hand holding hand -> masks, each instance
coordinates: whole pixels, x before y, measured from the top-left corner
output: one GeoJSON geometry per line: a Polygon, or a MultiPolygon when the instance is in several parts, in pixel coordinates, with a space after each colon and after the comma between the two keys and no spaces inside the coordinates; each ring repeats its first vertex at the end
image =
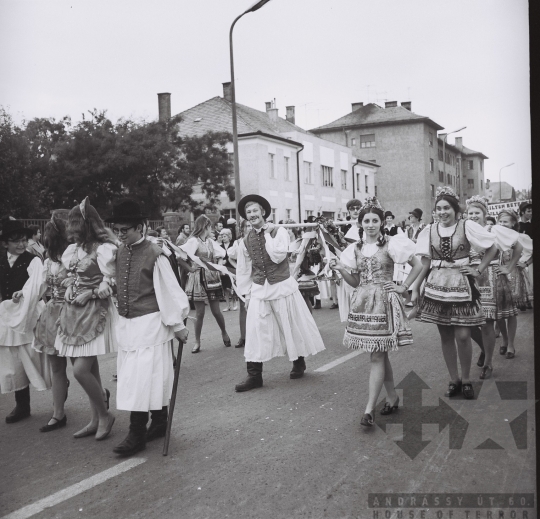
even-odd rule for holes
{"type": "Polygon", "coordinates": [[[185,344],[186,342],[187,344],[188,336],[189,332],[187,328],[185,328],[183,329],[174,333],[176,338],[181,342],[185,344]]]}
{"type": "Polygon", "coordinates": [[[98,289],[97,294],[99,298],[104,299],[111,296],[113,293],[112,287],[105,281],[102,281],[98,289]]]}
{"type": "Polygon", "coordinates": [[[82,292],[74,298],[71,302],[71,304],[73,304],[77,306],[82,306],[86,305],[88,301],[92,298],[92,291],[91,289],[87,289],[82,292]]]}
{"type": "Polygon", "coordinates": [[[499,266],[494,268],[497,275],[507,275],[510,273],[509,269],[505,266],[499,266]]]}
{"type": "Polygon", "coordinates": [[[23,292],[22,290],[20,291],[14,292],[12,296],[12,301],[17,304],[19,303],[19,302],[23,297],[23,292]]]}
{"type": "Polygon", "coordinates": [[[479,271],[475,268],[468,266],[464,266],[460,268],[460,273],[464,274],[465,275],[469,275],[476,278],[480,275],[479,271]]]}

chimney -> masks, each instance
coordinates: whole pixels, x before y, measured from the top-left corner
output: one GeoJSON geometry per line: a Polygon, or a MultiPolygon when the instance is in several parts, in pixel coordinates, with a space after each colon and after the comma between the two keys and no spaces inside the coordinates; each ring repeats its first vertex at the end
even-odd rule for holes
{"type": "Polygon", "coordinates": [[[295,106],[287,106],[286,109],[286,120],[291,123],[294,124],[295,124],[295,106]]]}
{"type": "Polygon", "coordinates": [[[442,140],[443,142],[447,134],[445,133],[439,133],[438,136],[438,138],[442,140]]]}
{"type": "Polygon", "coordinates": [[[385,103],[385,108],[397,107],[397,101],[388,101],[386,102],[385,103]]]}
{"type": "Polygon", "coordinates": [[[455,137],[455,146],[459,148],[462,148],[463,146],[462,141],[462,137],[455,137]]]}
{"type": "Polygon", "coordinates": [[[272,110],[272,101],[268,102],[265,102],[266,110],[267,113],[271,108],[272,110]]]}
{"type": "Polygon", "coordinates": [[[159,122],[165,122],[171,118],[171,99],[170,101],[171,93],[158,93],[158,100],[159,122]]]}
{"type": "Polygon", "coordinates": [[[485,184],[485,186],[486,190],[490,189],[490,179],[486,179],[485,184]]]}
{"type": "Polygon", "coordinates": [[[223,84],[222,82],[223,88],[223,98],[227,101],[232,102],[232,91],[231,82],[224,82],[223,84]]]}
{"type": "Polygon", "coordinates": [[[405,102],[401,102],[401,106],[406,109],[410,111],[411,111],[411,101],[407,101],[405,102]]]}
{"type": "Polygon", "coordinates": [[[277,122],[278,118],[278,109],[276,108],[269,108],[271,109],[267,109],[267,114],[271,121],[276,122],[277,122]]]}
{"type": "Polygon", "coordinates": [[[360,108],[364,106],[364,103],[362,102],[355,102],[357,103],[352,103],[352,112],[353,112],[360,108]]]}

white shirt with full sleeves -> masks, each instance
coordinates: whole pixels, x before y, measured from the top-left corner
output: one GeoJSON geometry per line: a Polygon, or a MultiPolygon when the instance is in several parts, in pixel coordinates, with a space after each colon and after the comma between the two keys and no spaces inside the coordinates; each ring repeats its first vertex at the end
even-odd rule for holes
{"type": "MultiPolygon", "coordinates": [[[[110,282],[115,276],[116,267],[115,266],[117,246],[111,243],[107,242],[98,246],[96,250],[97,262],[99,268],[103,275],[105,281],[110,282]]],[[[71,261],[76,250],[79,259],[82,259],[89,254],[81,247],[76,244],[70,244],[64,252],[61,260],[65,267],[69,269],[71,261]]]]}
{"type": "MultiPolygon", "coordinates": [[[[247,249],[243,240],[240,240],[237,251],[237,268],[236,272],[237,280],[237,285],[240,293],[247,296],[263,300],[273,300],[288,296],[298,289],[298,283],[291,277],[283,281],[273,284],[269,284],[267,278],[262,286],[252,282],[252,262],[247,249]]],[[[285,228],[279,228],[274,239],[269,233],[265,233],[265,248],[272,261],[277,264],[283,262],[287,257],[289,246],[289,235],[285,228]]]]}
{"type": "MultiPolygon", "coordinates": [[[[194,237],[192,237],[187,240],[185,244],[181,245],[180,248],[189,254],[197,257],[197,251],[201,243],[201,239],[194,237]]],[[[224,258],[226,254],[225,250],[215,241],[209,238],[205,242],[206,244],[210,243],[213,250],[213,254],[215,259],[224,258]]]]}

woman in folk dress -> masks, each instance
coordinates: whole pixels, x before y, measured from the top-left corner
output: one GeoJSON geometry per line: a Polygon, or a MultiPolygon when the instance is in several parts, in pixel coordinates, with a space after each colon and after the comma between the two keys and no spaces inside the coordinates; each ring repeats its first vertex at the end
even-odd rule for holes
{"type": "Polygon", "coordinates": [[[75,439],[94,435],[96,440],[103,440],[108,436],[114,423],[115,416],[108,412],[110,393],[102,387],[97,357],[117,350],[114,335],[114,322],[117,316],[116,308],[107,294],[111,293],[110,286],[115,275],[116,240],[112,232],[108,232],[98,213],[86,197],[81,204],[76,206],[70,211],[68,219],[68,234],[75,242],[68,246],[62,256],[62,262],[68,271],[65,299],[60,315],[58,332],[54,346],[60,356],[69,357],[73,365],[74,376],[88,395],[92,410],[92,417],[88,425],[74,434],[75,439]]]}
{"type": "MultiPolygon", "coordinates": [[[[440,336],[443,355],[451,380],[445,396],[452,397],[462,392],[466,399],[474,399],[474,390],[470,380],[470,371],[472,359],[471,328],[486,324],[480,300],[480,294],[474,279],[483,273],[497,252],[494,235],[473,221],[459,219],[460,210],[458,198],[450,187],[438,188],[435,206],[435,223],[428,225],[418,237],[415,253],[421,257],[423,269],[418,279],[418,287],[427,278],[422,294],[418,315],[420,321],[437,325],[440,336]],[[485,251],[485,255],[479,265],[475,269],[468,268],[471,247],[478,251],[485,251]],[[461,378],[458,369],[458,355],[461,366],[461,378]]],[[[418,291],[413,291],[412,302],[418,300],[418,291]]]]}
{"type": "Polygon", "coordinates": [[[401,346],[413,343],[412,334],[400,295],[406,292],[422,270],[421,263],[415,255],[415,244],[402,233],[386,237],[383,230],[384,222],[384,212],[375,198],[367,200],[359,215],[359,220],[364,232],[360,241],[347,247],[342,253],[339,260],[332,259],[329,266],[334,270],[338,270],[348,284],[355,288],[351,298],[349,316],[343,344],[354,349],[362,349],[371,353],[371,364],[368,400],[364,414],[360,422],[364,426],[372,426],[374,422],[374,409],[383,384],[387,392],[388,400],[381,412],[384,416],[398,409],[399,400],[394,387],[393,371],[387,352],[396,350],[401,346]],[[412,268],[406,280],[399,286],[393,283],[394,265],[409,262],[412,268]]]}
{"type": "MultiPolygon", "coordinates": [[[[207,300],[212,313],[221,331],[224,344],[227,348],[231,346],[231,342],[225,326],[225,321],[219,306],[220,300],[223,296],[223,291],[220,272],[206,269],[194,264],[188,275],[185,292],[189,299],[194,302],[196,311],[195,334],[195,344],[191,353],[198,353],[201,348],[201,333],[205,312],[205,303],[207,300]]],[[[201,215],[195,220],[194,229],[189,239],[180,248],[191,256],[196,256],[207,262],[217,263],[218,258],[225,258],[225,250],[210,238],[212,230],[212,221],[205,215],[201,215]]]]}

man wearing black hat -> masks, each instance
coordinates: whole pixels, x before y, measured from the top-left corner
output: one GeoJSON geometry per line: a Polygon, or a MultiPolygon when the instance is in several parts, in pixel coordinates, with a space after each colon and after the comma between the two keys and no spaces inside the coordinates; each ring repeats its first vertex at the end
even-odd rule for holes
{"type": "Polygon", "coordinates": [[[15,393],[16,406],[6,418],[6,424],[14,423],[30,416],[30,383],[38,390],[49,389],[43,378],[42,356],[31,348],[33,337],[33,331],[44,304],[38,301],[36,285],[40,287],[42,280],[42,263],[40,259],[26,250],[28,240],[33,234],[32,230],[24,227],[22,222],[12,219],[5,219],[2,223],[2,233],[0,238],[7,250],[0,255],[0,292],[2,300],[0,308],[0,389],[2,393],[15,393]],[[27,284],[30,278],[32,283],[27,284]]]}
{"type": "Polygon", "coordinates": [[[116,279],[119,317],[115,329],[118,346],[117,371],[118,376],[117,409],[131,411],[129,432],[126,438],[112,451],[123,456],[128,456],[146,448],[146,442],[165,435],[167,420],[167,407],[171,395],[173,379],[172,356],[169,342],[175,337],[184,344],[189,334],[183,322],[189,312],[188,299],[178,282],[163,249],[147,239],[144,234],[146,218],[137,202],[130,200],[125,200],[113,207],[113,216],[106,221],[113,223],[113,231],[122,242],[118,249],[116,263],[116,279]],[[152,414],[152,422],[147,432],[148,411],[152,414]]]}
{"type": "Polygon", "coordinates": [[[247,311],[245,353],[248,377],[244,382],[234,387],[238,393],[263,386],[262,373],[263,363],[275,357],[288,355],[293,364],[290,378],[295,379],[302,377],[306,368],[304,357],[324,350],[324,344],[314,320],[298,288],[298,283],[290,275],[288,259],[289,236],[285,228],[276,226],[265,221],[271,213],[271,207],[266,199],[258,195],[247,195],[238,202],[238,213],[252,224],[252,229],[239,245],[237,259],[237,282],[239,293],[246,295],[246,304],[247,311]]]}
{"type": "Polygon", "coordinates": [[[418,236],[425,226],[421,221],[423,212],[420,208],[415,208],[413,211],[409,212],[409,217],[410,225],[407,230],[408,238],[416,243],[418,236]]]}
{"type": "Polygon", "coordinates": [[[398,228],[394,223],[394,218],[395,218],[392,212],[387,210],[384,214],[385,220],[385,225],[383,229],[384,234],[388,235],[389,236],[394,236],[398,234],[398,228]]]}

